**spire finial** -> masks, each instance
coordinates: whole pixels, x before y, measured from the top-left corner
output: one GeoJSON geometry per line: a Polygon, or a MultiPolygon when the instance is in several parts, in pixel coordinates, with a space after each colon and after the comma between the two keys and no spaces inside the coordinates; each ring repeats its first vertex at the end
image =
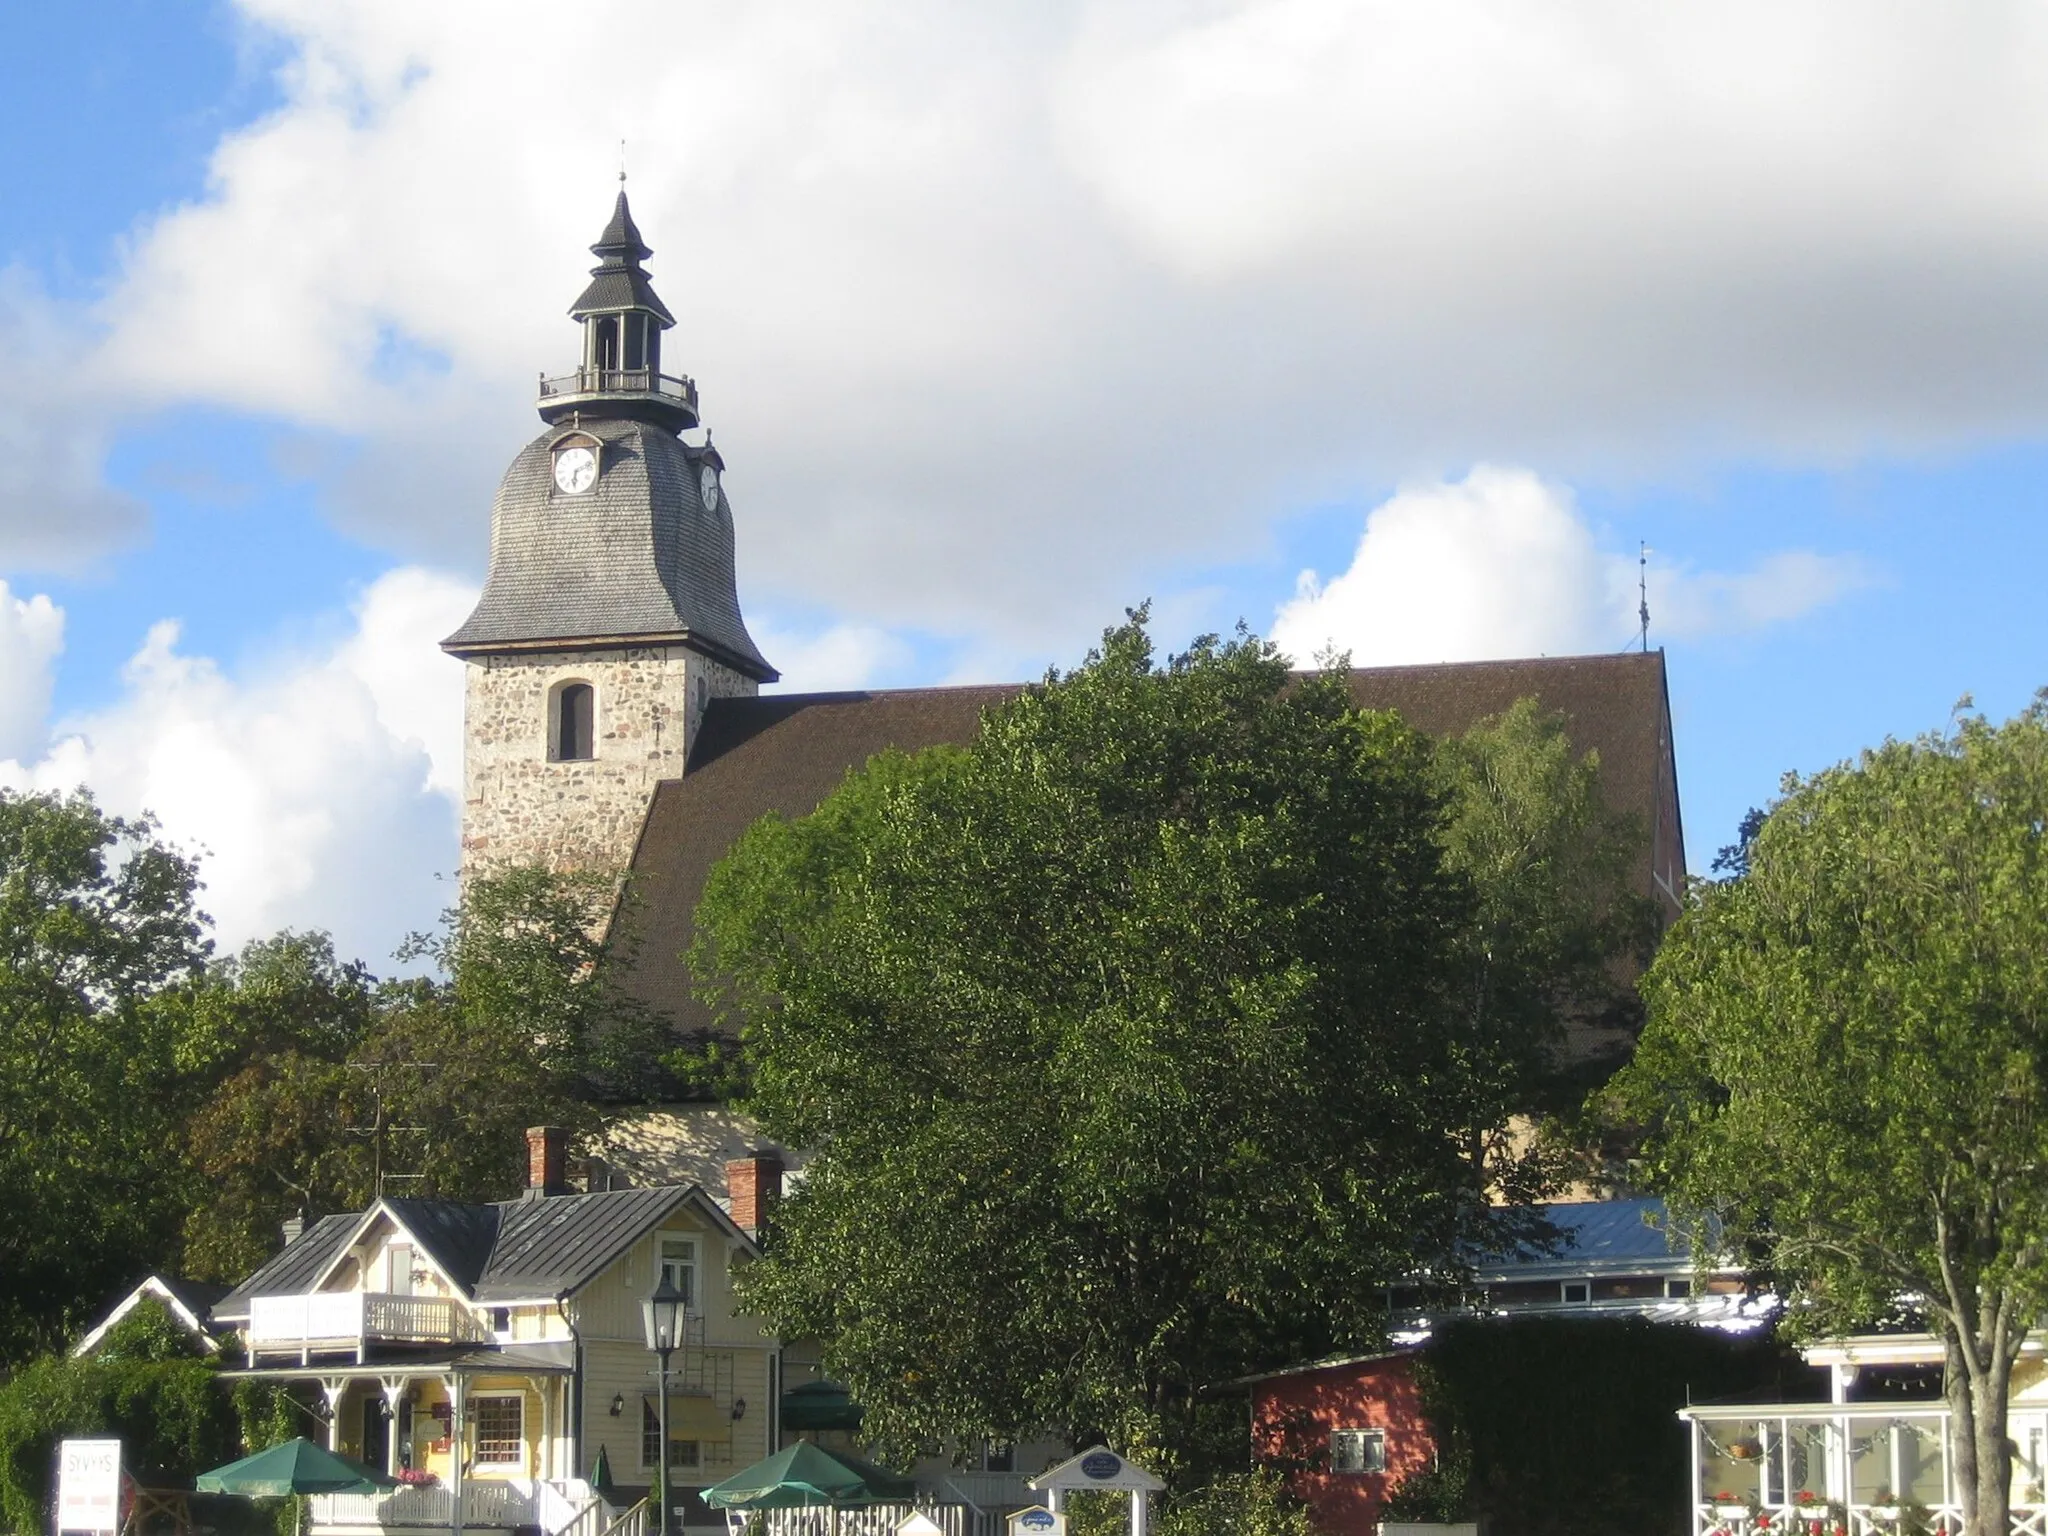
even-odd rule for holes
{"type": "Polygon", "coordinates": [[[618,179],[622,187],[627,179],[626,156],[626,140],[622,137],[619,143],[619,164],[618,179]]]}

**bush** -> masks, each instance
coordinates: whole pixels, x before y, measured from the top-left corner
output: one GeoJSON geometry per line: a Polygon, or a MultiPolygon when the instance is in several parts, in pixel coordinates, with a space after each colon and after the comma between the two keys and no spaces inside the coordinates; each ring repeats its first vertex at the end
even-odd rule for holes
{"type": "MultiPolygon", "coordinates": [[[[1168,1498],[1151,1527],[1157,1536],[1316,1536],[1305,1509],[1285,1491],[1282,1477],[1270,1471],[1227,1474],[1200,1488],[1168,1498]]],[[[1128,1495],[1119,1493],[1077,1493],[1071,1497],[1068,1511],[1070,1536],[1120,1536],[1128,1530],[1128,1495]]]]}
{"type": "Polygon", "coordinates": [[[204,1470],[300,1433],[298,1406],[280,1388],[249,1381],[223,1382],[212,1362],[197,1357],[203,1348],[153,1300],[147,1300],[115,1326],[91,1357],[45,1356],[27,1365],[0,1389],[0,1528],[17,1536],[39,1536],[48,1529],[58,1442],[66,1437],[105,1435],[122,1439],[124,1467],[145,1484],[178,1486],[204,1470]]]}
{"type": "Polygon", "coordinates": [[[1438,1520],[1481,1517],[1501,1536],[1674,1536],[1687,1529],[1688,1446],[1676,1410],[1689,1401],[1826,1397],[1814,1371],[1770,1337],[1736,1337],[1699,1327],[1634,1320],[1529,1319],[1457,1321],[1439,1330],[1418,1363],[1418,1382],[1440,1453],[1436,1471],[1404,1480],[1389,1505],[1390,1516],[1438,1520]]]}

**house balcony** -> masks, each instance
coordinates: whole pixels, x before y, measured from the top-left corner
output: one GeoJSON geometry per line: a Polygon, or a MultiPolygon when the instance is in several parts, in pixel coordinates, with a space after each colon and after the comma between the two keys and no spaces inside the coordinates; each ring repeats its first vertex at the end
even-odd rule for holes
{"type": "MultiPolygon", "coordinates": [[[[1700,1406],[1681,1410],[1691,1435],[1693,1536],[1806,1536],[1816,1528],[1845,1531],[1845,1536],[1902,1536],[1915,1531],[1934,1536],[1957,1536],[1963,1527],[1948,1409],[1928,1403],[1700,1406]]],[[[2011,1497],[2011,1529],[2015,1536],[2041,1536],[2048,1528],[2048,1411],[2015,1408],[2010,1411],[2009,1434],[2016,1448],[2011,1497]]]]}
{"type": "Polygon", "coordinates": [[[252,1366],[262,1356],[290,1355],[307,1363],[314,1355],[351,1354],[360,1362],[373,1344],[446,1345],[490,1342],[491,1336],[465,1304],[452,1298],[361,1292],[334,1292],[252,1298],[246,1336],[247,1350],[252,1366]]]}
{"type": "Polygon", "coordinates": [[[539,377],[538,404],[543,416],[552,421],[587,406],[642,405],[659,420],[681,420],[684,425],[695,425],[698,419],[698,393],[694,381],[686,376],[667,375],[650,368],[624,369],[585,366],[563,376],[539,377]]]}

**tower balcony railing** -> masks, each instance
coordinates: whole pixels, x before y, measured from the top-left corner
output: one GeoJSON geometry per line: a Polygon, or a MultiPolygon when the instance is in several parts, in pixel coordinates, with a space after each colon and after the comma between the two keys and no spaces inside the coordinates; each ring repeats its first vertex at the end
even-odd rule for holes
{"type": "Polygon", "coordinates": [[[584,396],[643,395],[683,405],[694,411],[697,405],[697,387],[690,377],[661,374],[649,368],[627,369],[580,367],[572,373],[555,377],[539,376],[539,396],[543,402],[584,396]]]}

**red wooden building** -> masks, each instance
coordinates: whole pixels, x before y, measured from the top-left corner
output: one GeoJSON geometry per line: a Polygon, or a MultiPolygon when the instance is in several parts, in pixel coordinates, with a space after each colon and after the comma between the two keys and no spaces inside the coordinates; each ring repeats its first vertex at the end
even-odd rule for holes
{"type": "Polygon", "coordinates": [[[1290,1488],[1308,1503],[1318,1530],[1329,1536],[1374,1536],[1387,1495],[1410,1473],[1430,1468],[1437,1450],[1419,1402],[1412,1350],[1317,1361],[1243,1379],[1251,1397],[1251,1432],[1254,1457],[1260,1464],[1286,1470],[1290,1488]]]}

